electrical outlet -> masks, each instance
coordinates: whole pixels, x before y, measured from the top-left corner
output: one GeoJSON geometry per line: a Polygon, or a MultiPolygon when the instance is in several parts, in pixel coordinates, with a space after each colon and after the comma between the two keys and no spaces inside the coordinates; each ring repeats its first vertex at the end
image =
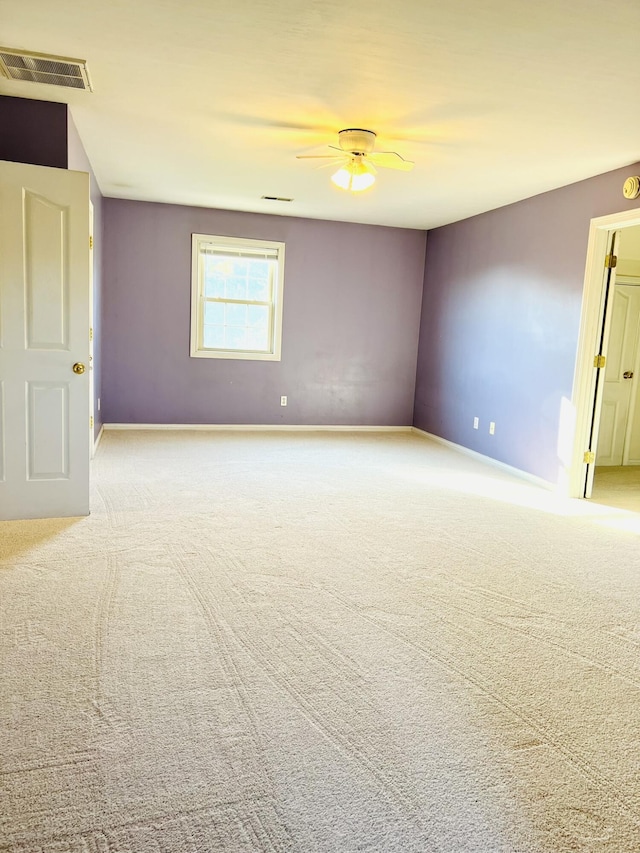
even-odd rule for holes
{"type": "Polygon", "coordinates": [[[280,401],[281,406],[287,406],[287,396],[283,395],[282,397],[281,395],[281,403],[280,401]]]}
{"type": "Polygon", "coordinates": [[[494,435],[495,431],[495,422],[490,422],[489,427],[489,433],[490,435],[494,435]]]}
{"type": "Polygon", "coordinates": [[[100,411],[101,405],[101,401],[100,397],[98,397],[97,402],[97,407],[98,411],[100,411]]]}
{"type": "Polygon", "coordinates": [[[474,417],[473,424],[473,428],[477,430],[479,427],[479,419],[478,417],[474,417]]]}

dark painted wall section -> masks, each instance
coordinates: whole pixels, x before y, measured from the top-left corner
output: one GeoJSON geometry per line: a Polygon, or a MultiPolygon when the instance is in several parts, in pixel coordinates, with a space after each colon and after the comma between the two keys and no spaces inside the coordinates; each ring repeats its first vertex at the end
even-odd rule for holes
{"type": "Polygon", "coordinates": [[[420,231],[224,211],[111,199],[104,199],[103,408],[104,422],[151,423],[194,423],[410,425],[412,421],[417,346],[426,235],[420,231]],[[286,251],[282,361],[268,362],[189,358],[190,303],[190,257],[192,232],[285,241],[286,251]],[[280,407],[280,395],[289,397],[289,406],[280,407]]]}
{"type": "Polygon", "coordinates": [[[102,413],[98,409],[98,402],[101,398],[102,388],[102,300],[103,216],[103,199],[92,168],[70,112],[68,116],[68,169],[88,172],[90,176],[90,194],[94,210],[94,221],[93,226],[94,238],[93,261],[93,327],[94,337],[93,360],[94,405],[94,436],[98,436],[102,423],[102,413]]]}
{"type": "Polygon", "coordinates": [[[638,165],[611,172],[429,232],[425,273],[413,425],[555,483],[562,465],[557,450],[562,399],[571,399],[590,219],[639,206],[638,201],[626,202],[621,191],[625,177],[638,173],[638,165]],[[497,424],[494,437],[488,434],[490,420],[497,424]],[[473,416],[480,417],[480,430],[473,430],[473,416]]]}
{"type": "Polygon", "coordinates": [[[67,116],[67,104],[21,98],[0,95],[0,160],[63,168],[68,168],[67,116]]]}

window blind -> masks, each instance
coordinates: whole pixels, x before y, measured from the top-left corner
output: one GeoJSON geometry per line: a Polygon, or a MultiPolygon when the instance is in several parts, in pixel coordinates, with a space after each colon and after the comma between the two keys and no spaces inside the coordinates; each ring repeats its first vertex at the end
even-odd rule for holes
{"type": "Polygon", "coordinates": [[[200,250],[201,254],[217,258],[242,259],[250,260],[255,259],[274,260],[278,260],[278,247],[271,248],[259,247],[254,248],[250,247],[235,247],[231,246],[227,247],[219,245],[201,245],[200,250]]]}

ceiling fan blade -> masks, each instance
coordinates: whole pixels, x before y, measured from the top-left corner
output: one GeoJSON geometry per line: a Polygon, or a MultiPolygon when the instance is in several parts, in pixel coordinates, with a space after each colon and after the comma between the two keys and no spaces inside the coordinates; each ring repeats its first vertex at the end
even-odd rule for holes
{"type": "Polygon", "coordinates": [[[316,167],[317,170],[329,168],[333,168],[340,167],[340,164],[335,162],[336,160],[338,161],[342,160],[345,165],[345,167],[348,162],[348,158],[334,157],[336,158],[332,158],[332,162],[328,162],[321,164],[316,167]]]}
{"type": "Polygon", "coordinates": [[[296,155],[296,159],[328,159],[335,160],[344,159],[344,154],[340,155],[296,155]]]}
{"type": "Polygon", "coordinates": [[[311,132],[317,135],[322,134],[330,134],[335,132],[334,127],[316,123],[300,122],[277,119],[260,115],[236,112],[224,112],[218,111],[217,115],[226,121],[241,125],[250,127],[271,128],[304,132],[311,132]]]}
{"type": "Polygon", "coordinates": [[[367,157],[378,166],[399,170],[407,171],[411,171],[415,165],[413,161],[406,160],[395,152],[375,152],[367,157]]]}

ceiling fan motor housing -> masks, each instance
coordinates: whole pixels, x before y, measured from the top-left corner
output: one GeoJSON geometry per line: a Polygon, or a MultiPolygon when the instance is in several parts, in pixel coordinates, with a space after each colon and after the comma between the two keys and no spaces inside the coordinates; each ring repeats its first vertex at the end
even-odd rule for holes
{"type": "Polygon", "coordinates": [[[339,145],[344,151],[352,153],[371,153],[375,145],[376,133],[369,130],[354,128],[341,130],[338,135],[339,137],[339,145]]]}

